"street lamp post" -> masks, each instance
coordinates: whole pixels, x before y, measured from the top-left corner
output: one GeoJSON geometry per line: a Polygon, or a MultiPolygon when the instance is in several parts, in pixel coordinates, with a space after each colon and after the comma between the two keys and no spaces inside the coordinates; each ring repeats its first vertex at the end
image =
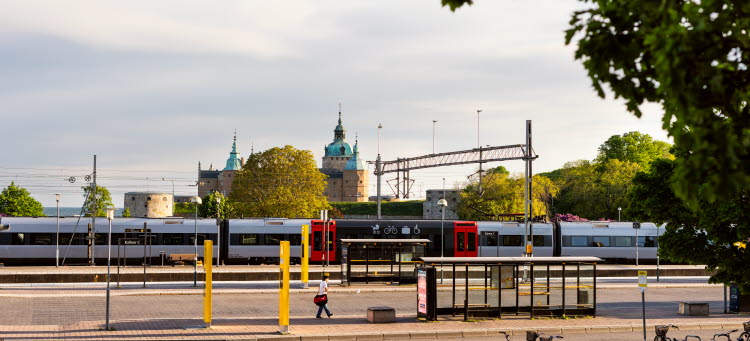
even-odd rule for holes
{"type": "Polygon", "coordinates": [[[110,325],[110,282],[111,272],[110,270],[111,266],[111,255],[112,233],[112,222],[114,217],[114,213],[115,209],[111,207],[106,209],[106,215],[109,224],[108,243],[107,271],[106,301],[106,323],[105,330],[110,330],[109,323],[110,325]]]}
{"type": "Polygon", "coordinates": [[[56,200],[57,213],[56,216],[56,227],[57,225],[56,234],[56,267],[59,267],[59,227],[60,205],[60,194],[55,194],[56,200]]]}
{"type": "Polygon", "coordinates": [[[381,195],[381,176],[382,178],[381,170],[381,166],[380,161],[381,163],[380,148],[380,141],[381,131],[383,127],[381,123],[378,127],[377,153],[376,166],[377,186],[376,188],[377,194],[377,219],[380,220],[381,218],[381,204],[382,200],[381,195]]]}
{"type": "Polygon", "coordinates": [[[618,221],[621,221],[621,212],[622,208],[620,207],[618,207],[618,221]]]}
{"type": "Polygon", "coordinates": [[[221,223],[220,216],[221,198],[217,196],[216,198],[216,202],[217,230],[217,244],[216,263],[216,267],[220,266],[221,234],[221,223]]]}
{"type": "Polygon", "coordinates": [[[435,141],[436,123],[438,122],[437,120],[433,120],[433,124],[432,149],[432,154],[435,154],[435,141]]]}
{"type": "Polygon", "coordinates": [[[198,205],[202,204],[202,199],[198,196],[196,196],[191,199],[191,203],[195,203],[195,210],[194,233],[194,286],[197,286],[197,271],[198,249],[197,245],[198,235],[197,225],[198,215],[198,205]]]}
{"type": "MultiPolygon", "coordinates": [[[[445,209],[448,205],[447,201],[443,198],[439,200],[437,204],[441,207],[441,260],[444,256],[444,227],[445,209]]],[[[442,262],[441,265],[441,284],[443,283],[443,279],[442,262]]]]}

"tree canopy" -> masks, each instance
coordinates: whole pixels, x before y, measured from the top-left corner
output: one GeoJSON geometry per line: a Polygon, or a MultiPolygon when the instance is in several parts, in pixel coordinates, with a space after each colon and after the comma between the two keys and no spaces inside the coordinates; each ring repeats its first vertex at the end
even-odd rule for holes
{"type": "Polygon", "coordinates": [[[716,274],[709,279],[713,283],[728,283],[733,281],[739,284],[742,293],[750,293],[750,279],[747,265],[750,260],[750,254],[746,247],[750,237],[750,190],[738,195],[731,196],[720,202],[708,202],[702,194],[707,184],[699,184],[699,208],[693,208],[676,196],[672,188],[674,177],[679,161],[662,159],[655,161],[647,172],[638,173],[633,181],[633,185],[628,195],[630,205],[626,210],[627,214],[639,219],[660,223],[666,223],[666,231],[659,239],[661,255],[672,261],[701,265],[705,264],[709,270],[716,270],[716,274]]]}
{"type": "Polygon", "coordinates": [[[561,188],[560,193],[555,199],[555,211],[575,214],[588,219],[618,219],[618,209],[627,206],[627,191],[632,179],[640,169],[639,165],[635,163],[616,159],[611,159],[599,163],[582,160],[566,163],[563,168],[556,172],[556,182],[561,188]]]}
{"type": "Polygon", "coordinates": [[[217,211],[219,212],[220,218],[225,219],[233,216],[233,213],[231,209],[231,204],[228,199],[224,197],[224,195],[216,191],[212,191],[202,198],[202,203],[199,207],[199,215],[202,217],[210,217],[214,218],[217,217],[217,211]],[[217,204],[217,198],[219,202],[217,204]]]}
{"type": "MultiPolygon", "coordinates": [[[[524,177],[520,175],[512,176],[502,166],[489,171],[482,179],[482,195],[477,192],[478,183],[474,182],[467,185],[461,193],[461,200],[458,205],[457,212],[462,219],[473,219],[478,220],[495,219],[503,214],[522,213],[524,201],[524,177]]],[[[553,197],[557,195],[558,189],[556,184],[544,176],[537,175],[532,178],[533,185],[532,190],[533,209],[532,216],[550,216],[549,206],[553,197]]]]}
{"type": "Polygon", "coordinates": [[[609,87],[616,98],[623,98],[629,111],[639,118],[642,114],[640,106],[647,102],[660,104],[663,110],[663,127],[674,139],[676,146],[691,153],[693,157],[677,159],[674,172],[676,194],[696,207],[699,193],[709,203],[729,192],[736,194],[750,184],[750,77],[746,64],[750,57],[750,7],[746,1],[727,0],[677,1],[623,0],[616,1],[582,0],[588,8],[574,13],[566,37],[566,44],[577,42],[576,59],[582,60],[594,88],[601,98],[605,96],[605,86],[609,87]],[[707,184],[699,189],[699,184],[707,184]]]}
{"type": "Polygon", "coordinates": [[[670,152],[671,144],[663,141],[654,140],[650,135],[635,131],[619,135],[613,135],[599,147],[599,152],[596,161],[603,162],[614,159],[635,163],[644,168],[648,166],[653,160],[660,158],[665,158],[674,159],[674,157],[670,152]]]}
{"type": "Polygon", "coordinates": [[[110,207],[114,208],[109,190],[105,187],[97,185],[95,192],[92,186],[85,186],[81,187],[84,191],[83,195],[85,199],[84,204],[84,208],[87,216],[91,216],[92,214],[97,217],[106,217],[106,208],[110,207]]]}
{"type": "Polygon", "coordinates": [[[288,145],[282,148],[276,147],[260,153],[255,153],[251,155],[233,182],[230,198],[236,210],[236,214],[247,217],[267,217],[308,218],[315,217],[321,209],[327,209],[329,205],[326,198],[323,194],[326,186],[325,175],[318,170],[311,152],[297,149],[288,145]]]}
{"type": "Polygon", "coordinates": [[[0,212],[8,216],[44,216],[43,211],[43,207],[41,203],[33,198],[25,188],[18,186],[11,182],[11,184],[0,192],[0,212]]]}
{"type": "MultiPolygon", "coordinates": [[[[676,194],[693,207],[697,207],[699,193],[708,203],[726,197],[727,193],[737,194],[750,186],[750,75],[747,64],[750,59],[750,7],[746,1],[734,0],[670,1],[633,0],[580,0],[587,8],[573,13],[565,38],[565,44],[577,43],[575,58],[581,61],[598,95],[603,98],[607,86],[615,98],[623,98],[628,111],[638,117],[642,115],[641,106],[645,103],[656,103],[663,109],[662,126],[673,138],[676,146],[691,153],[694,157],[677,159],[674,173],[676,194]],[[698,184],[708,184],[701,188],[698,184]]],[[[472,0],[442,0],[442,4],[454,11],[464,5],[472,5],[472,0]]]]}

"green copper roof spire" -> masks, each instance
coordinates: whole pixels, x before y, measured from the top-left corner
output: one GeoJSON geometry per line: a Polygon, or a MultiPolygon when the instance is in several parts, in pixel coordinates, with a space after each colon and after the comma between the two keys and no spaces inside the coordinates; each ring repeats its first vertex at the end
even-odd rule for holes
{"type": "Polygon", "coordinates": [[[358,138],[355,138],[355,144],[353,150],[353,157],[348,160],[344,170],[363,170],[365,169],[363,160],[361,160],[359,156],[358,143],[358,138]]]}
{"type": "Polygon", "coordinates": [[[240,160],[237,156],[238,156],[238,154],[236,146],[236,129],[235,131],[234,138],[232,147],[232,151],[230,153],[230,157],[227,159],[226,164],[224,170],[239,170],[241,169],[241,165],[240,160]]]}
{"type": "Polygon", "coordinates": [[[339,104],[339,114],[338,123],[334,130],[334,141],[325,147],[325,156],[351,156],[352,154],[351,148],[349,144],[345,142],[345,130],[342,124],[341,104],[339,104]]]}

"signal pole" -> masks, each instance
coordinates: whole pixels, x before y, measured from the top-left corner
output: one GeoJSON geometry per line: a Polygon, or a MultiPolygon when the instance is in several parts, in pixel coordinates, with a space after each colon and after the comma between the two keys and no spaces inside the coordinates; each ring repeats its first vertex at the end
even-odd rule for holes
{"type": "Polygon", "coordinates": [[[97,183],[96,178],[97,174],[96,167],[96,155],[94,155],[93,164],[93,177],[92,188],[91,193],[89,197],[92,203],[91,222],[88,233],[88,247],[89,265],[94,267],[95,263],[95,224],[97,209],[97,183]]]}

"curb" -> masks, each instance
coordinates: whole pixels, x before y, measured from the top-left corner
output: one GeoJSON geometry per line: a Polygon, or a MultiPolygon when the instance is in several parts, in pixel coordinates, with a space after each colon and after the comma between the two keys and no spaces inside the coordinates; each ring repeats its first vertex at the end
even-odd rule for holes
{"type": "MultiPolygon", "coordinates": [[[[518,328],[475,330],[450,330],[431,332],[393,332],[350,334],[320,334],[298,335],[284,335],[254,338],[240,339],[247,341],[298,341],[353,340],[393,340],[416,339],[469,338],[480,337],[500,337],[500,332],[505,332],[509,335],[525,336],[527,331],[534,331],[547,334],[588,334],[635,332],[644,330],[641,326],[628,325],[614,325],[606,326],[585,326],[550,328],[518,328]]],[[[679,325],[680,330],[723,329],[742,329],[742,323],[705,322],[707,323],[688,323],[679,325]]],[[[646,330],[653,330],[656,324],[648,324],[646,330]]]]}

